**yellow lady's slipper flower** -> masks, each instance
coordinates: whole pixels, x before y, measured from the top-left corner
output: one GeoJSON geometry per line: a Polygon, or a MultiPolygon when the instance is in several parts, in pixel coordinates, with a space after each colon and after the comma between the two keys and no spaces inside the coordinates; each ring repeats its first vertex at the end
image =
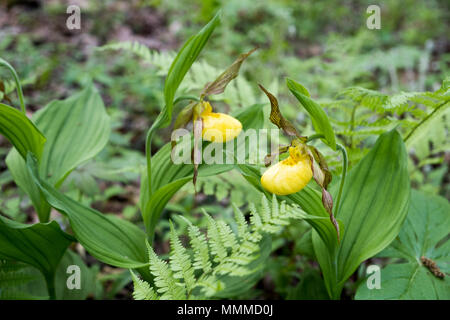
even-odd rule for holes
{"type": "Polygon", "coordinates": [[[289,157],[272,166],[265,172],[261,178],[261,184],[266,190],[277,195],[286,195],[298,192],[306,186],[313,176],[313,173],[311,167],[311,161],[307,152],[303,152],[298,146],[289,148],[289,157]]]}
{"type": "Polygon", "coordinates": [[[209,102],[203,102],[205,108],[200,116],[203,120],[202,135],[203,139],[207,141],[218,142],[226,142],[232,140],[238,136],[242,130],[242,124],[236,119],[226,114],[220,113],[216,113],[212,112],[212,108],[209,102]]]}

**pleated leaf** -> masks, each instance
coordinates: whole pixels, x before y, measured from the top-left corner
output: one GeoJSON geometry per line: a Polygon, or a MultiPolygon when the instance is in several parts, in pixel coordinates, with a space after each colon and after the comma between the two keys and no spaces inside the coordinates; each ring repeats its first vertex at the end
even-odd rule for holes
{"type": "MultiPolygon", "coordinates": [[[[43,109],[34,114],[33,119],[37,126],[45,135],[47,139],[39,166],[40,176],[46,179],[52,186],[59,186],[72,170],[84,162],[92,158],[102,150],[108,141],[110,132],[110,120],[107,114],[101,97],[97,90],[92,85],[65,100],[51,102],[43,109]]],[[[36,185],[32,183],[24,161],[16,150],[12,150],[5,161],[15,181],[30,197],[42,221],[48,220],[49,207],[36,185]]]]}
{"type": "Polygon", "coordinates": [[[31,225],[17,222],[0,216],[0,258],[23,262],[33,266],[41,271],[48,284],[53,284],[55,272],[61,259],[70,243],[76,239],[62,231],[58,224],[54,221],[47,223],[39,223],[31,225]]]}
{"type": "Polygon", "coordinates": [[[27,164],[29,168],[31,176],[46,198],[50,205],[62,213],[67,216],[76,238],[90,254],[102,262],[115,266],[126,268],[138,268],[146,266],[148,263],[145,246],[145,233],[135,225],[126,221],[113,216],[107,216],[74,200],[58,191],[49,183],[43,180],[39,177],[36,160],[29,154],[27,158],[27,164]]]}
{"type": "Polygon", "coordinates": [[[363,261],[375,255],[389,245],[398,234],[406,216],[408,210],[410,195],[410,186],[407,168],[407,155],[405,146],[400,135],[395,129],[380,136],[371,150],[348,174],[343,191],[341,207],[337,218],[343,221],[346,229],[342,237],[340,246],[335,250],[330,249],[320,238],[317,233],[313,233],[313,241],[315,252],[324,275],[326,286],[331,298],[338,298],[345,282],[363,261]]]}
{"type": "Polygon", "coordinates": [[[34,153],[38,159],[41,157],[45,141],[46,140],[44,136],[34,124],[31,120],[27,118],[25,114],[10,106],[0,103],[0,134],[4,135],[12,144],[23,158],[25,158],[28,151],[34,153]]]}

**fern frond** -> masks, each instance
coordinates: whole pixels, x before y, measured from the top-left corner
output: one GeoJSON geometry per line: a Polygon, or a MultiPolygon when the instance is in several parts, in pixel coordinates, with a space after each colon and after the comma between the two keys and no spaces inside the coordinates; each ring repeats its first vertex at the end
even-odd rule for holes
{"type": "Polygon", "coordinates": [[[174,274],[174,278],[179,279],[183,279],[186,287],[186,290],[189,291],[193,288],[195,283],[194,270],[191,263],[190,257],[184,247],[181,243],[176,233],[172,223],[170,220],[170,242],[171,246],[170,265],[171,269],[174,274]]]}
{"type": "Polygon", "coordinates": [[[211,269],[212,264],[210,260],[210,256],[208,246],[205,235],[200,232],[199,228],[193,225],[190,221],[183,217],[182,217],[188,224],[188,232],[190,239],[190,244],[193,250],[194,254],[194,259],[193,266],[195,270],[201,270],[207,274],[211,269]]]}
{"type": "Polygon", "coordinates": [[[157,294],[155,292],[147,282],[138,278],[132,270],[130,270],[134,286],[133,297],[136,300],[157,300],[158,298],[157,294]]]}
{"type": "Polygon", "coordinates": [[[175,230],[174,225],[170,221],[170,245],[169,262],[161,260],[147,242],[149,252],[150,270],[155,277],[152,285],[144,281],[141,281],[132,273],[135,286],[134,299],[189,299],[198,298],[199,293],[206,297],[210,297],[215,295],[226,287],[223,276],[244,277],[253,274],[262,268],[264,259],[269,254],[266,243],[265,248],[265,253],[262,252],[263,244],[262,240],[269,234],[276,234],[282,231],[291,219],[303,219],[311,217],[298,207],[288,205],[284,202],[278,203],[276,196],[272,197],[271,204],[266,197],[262,196],[260,210],[257,210],[255,205],[251,204],[249,206],[251,216],[249,224],[240,209],[234,205],[236,231],[223,220],[216,221],[204,211],[203,212],[207,220],[207,237],[186,218],[181,217],[188,225],[188,233],[193,254],[189,254],[187,250],[182,244],[175,230]]]}
{"type": "Polygon", "coordinates": [[[227,250],[223,243],[217,224],[214,219],[203,210],[204,215],[207,217],[208,223],[208,231],[209,243],[213,257],[214,262],[218,262],[223,261],[227,255],[227,250]]]}
{"type": "Polygon", "coordinates": [[[174,277],[172,272],[169,267],[167,263],[159,258],[156,254],[151,246],[147,242],[148,254],[149,252],[150,270],[154,277],[154,284],[157,288],[157,292],[161,295],[160,300],[172,299],[185,299],[186,295],[184,286],[180,285],[174,277]]]}

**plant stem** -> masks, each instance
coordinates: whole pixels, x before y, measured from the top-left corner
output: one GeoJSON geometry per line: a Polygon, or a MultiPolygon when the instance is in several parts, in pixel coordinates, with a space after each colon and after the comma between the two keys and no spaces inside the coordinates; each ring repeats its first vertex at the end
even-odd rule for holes
{"type": "Polygon", "coordinates": [[[405,144],[407,141],[412,135],[421,125],[427,121],[437,112],[445,105],[449,102],[447,101],[444,102],[438,106],[428,115],[419,123],[413,128],[405,138],[404,141],[405,144]]]}
{"type": "Polygon", "coordinates": [[[54,283],[54,274],[53,277],[49,275],[46,275],[45,278],[47,285],[47,287],[49,295],[50,300],[55,300],[56,298],[56,293],[54,283]]]}
{"type": "Polygon", "coordinates": [[[315,134],[310,136],[309,136],[307,140],[307,142],[310,142],[317,139],[321,139],[325,137],[323,134],[315,134]]]}
{"type": "MultiPolygon", "coordinates": [[[[353,133],[355,125],[355,121],[356,111],[359,105],[360,104],[355,104],[355,105],[352,110],[351,119],[350,129],[353,133]]],[[[350,147],[353,148],[353,135],[351,135],[350,138],[350,147]]]]}
{"type": "Polygon", "coordinates": [[[196,97],[191,95],[187,95],[185,96],[181,96],[175,99],[173,103],[173,105],[175,105],[180,102],[186,100],[188,100],[199,101],[198,97],[196,97]]]}
{"type": "Polygon", "coordinates": [[[336,203],[334,216],[335,215],[336,217],[339,211],[340,203],[340,202],[344,185],[348,167],[348,156],[345,147],[340,144],[336,143],[337,149],[338,149],[342,152],[343,160],[343,169],[340,184],[336,203]]]}
{"type": "Polygon", "coordinates": [[[22,88],[20,83],[19,78],[15,70],[12,66],[12,65],[8,63],[8,62],[1,58],[0,59],[0,66],[3,66],[7,68],[11,73],[12,74],[15,81],[21,108],[21,110],[25,115],[26,111],[23,93],[22,88]]]}

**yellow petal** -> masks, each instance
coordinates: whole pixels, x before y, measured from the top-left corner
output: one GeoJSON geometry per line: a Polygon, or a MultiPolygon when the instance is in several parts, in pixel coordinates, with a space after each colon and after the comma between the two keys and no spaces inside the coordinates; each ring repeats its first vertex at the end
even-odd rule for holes
{"type": "Polygon", "coordinates": [[[272,166],[265,172],[261,178],[261,184],[266,190],[277,195],[286,195],[296,193],[305,187],[311,179],[313,175],[311,168],[311,163],[309,157],[302,157],[301,159],[297,159],[290,156],[288,158],[272,166]]]}
{"type": "Polygon", "coordinates": [[[218,142],[226,142],[231,140],[237,137],[240,133],[242,129],[242,124],[236,119],[226,114],[209,112],[210,113],[202,113],[203,127],[202,131],[202,135],[203,139],[207,141],[218,142]]]}

